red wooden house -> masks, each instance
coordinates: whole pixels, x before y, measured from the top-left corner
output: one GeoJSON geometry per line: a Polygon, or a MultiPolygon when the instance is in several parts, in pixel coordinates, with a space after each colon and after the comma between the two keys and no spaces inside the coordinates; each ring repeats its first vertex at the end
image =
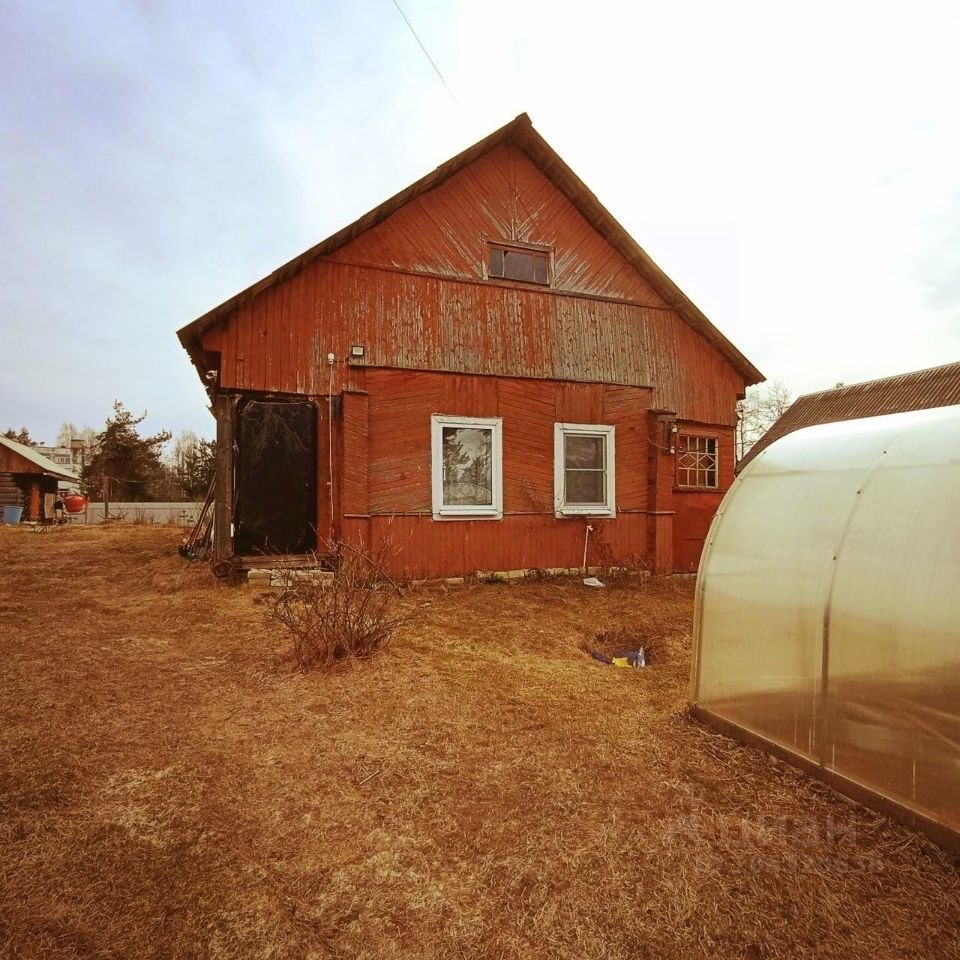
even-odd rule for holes
{"type": "Polygon", "coordinates": [[[215,547],[217,557],[310,553],[337,539],[361,541],[372,551],[387,537],[394,549],[393,572],[419,577],[457,576],[471,572],[581,566],[587,525],[591,525],[588,564],[633,559],[661,572],[695,569],[710,520],[733,475],[736,400],[763,376],[676,287],[521,115],[350,225],[178,332],[212,399],[220,446],[215,547]]]}

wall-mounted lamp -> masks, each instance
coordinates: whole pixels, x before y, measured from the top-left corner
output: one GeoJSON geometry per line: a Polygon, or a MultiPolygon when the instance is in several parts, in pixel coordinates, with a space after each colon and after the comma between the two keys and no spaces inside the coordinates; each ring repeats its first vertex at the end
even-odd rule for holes
{"type": "Polygon", "coordinates": [[[350,356],[354,359],[362,359],[365,354],[365,349],[363,345],[355,344],[351,346],[350,356]]]}
{"type": "Polygon", "coordinates": [[[211,369],[205,372],[205,378],[208,382],[212,382],[216,380],[218,375],[218,369],[211,369]]]}
{"type": "Polygon", "coordinates": [[[673,456],[676,452],[676,437],[678,429],[675,423],[671,424],[668,432],[669,452],[673,456]]]}

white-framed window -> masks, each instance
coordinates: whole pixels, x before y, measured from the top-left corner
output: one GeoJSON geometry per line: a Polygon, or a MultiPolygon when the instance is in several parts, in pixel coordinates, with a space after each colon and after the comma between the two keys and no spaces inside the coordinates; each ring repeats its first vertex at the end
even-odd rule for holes
{"type": "Polygon", "coordinates": [[[718,450],[717,439],[713,437],[681,434],[678,438],[677,455],[677,485],[685,487],[718,488],[718,450]]]}
{"type": "Polygon", "coordinates": [[[502,518],[502,420],[498,418],[481,418],[435,415],[431,419],[432,451],[432,495],[434,519],[469,518],[502,518]]]}
{"type": "Polygon", "coordinates": [[[616,516],[615,491],[615,427],[606,425],[555,423],[555,497],[556,515],[616,516]]]}

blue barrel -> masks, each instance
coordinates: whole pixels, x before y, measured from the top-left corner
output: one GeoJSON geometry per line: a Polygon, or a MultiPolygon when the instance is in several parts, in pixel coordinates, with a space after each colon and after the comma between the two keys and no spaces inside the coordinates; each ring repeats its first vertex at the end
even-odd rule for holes
{"type": "Polygon", "coordinates": [[[23,511],[23,507],[19,505],[15,506],[8,505],[3,507],[3,522],[6,524],[10,524],[15,525],[20,523],[23,511]]]}

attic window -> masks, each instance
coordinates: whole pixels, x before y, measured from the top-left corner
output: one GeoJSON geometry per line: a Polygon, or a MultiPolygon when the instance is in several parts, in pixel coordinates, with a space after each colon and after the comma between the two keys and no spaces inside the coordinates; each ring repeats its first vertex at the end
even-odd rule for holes
{"type": "Polygon", "coordinates": [[[550,248],[525,247],[494,243],[487,243],[487,274],[489,278],[502,279],[546,285],[550,285],[550,248]]]}

